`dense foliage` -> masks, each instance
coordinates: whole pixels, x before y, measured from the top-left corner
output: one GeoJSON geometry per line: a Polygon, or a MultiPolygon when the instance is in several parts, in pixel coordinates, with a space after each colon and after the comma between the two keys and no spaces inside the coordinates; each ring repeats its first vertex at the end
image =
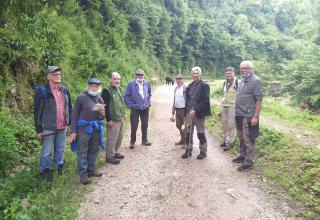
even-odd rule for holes
{"type": "MultiPolygon", "coordinates": [[[[7,219],[19,218],[35,219],[40,207],[46,202],[45,186],[34,185],[33,175],[37,170],[39,143],[34,140],[33,124],[31,118],[33,93],[35,86],[45,82],[45,72],[47,65],[60,65],[63,70],[63,81],[71,91],[73,99],[83,89],[88,78],[93,74],[104,80],[104,86],[108,83],[107,76],[111,71],[119,71],[122,75],[124,84],[131,78],[135,69],[144,68],[148,78],[155,76],[162,77],[167,74],[175,74],[179,72],[189,74],[191,66],[200,65],[206,78],[222,78],[223,69],[230,64],[238,69],[239,63],[245,59],[253,60],[257,74],[261,76],[265,84],[272,79],[282,80],[286,86],[286,90],[298,103],[302,102],[314,111],[320,108],[320,75],[318,70],[320,51],[320,0],[246,0],[242,1],[228,0],[67,0],[0,0],[0,176],[0,216],[4,213],[7,219]],[[21,201],[28,196],[32,208],[21,210],[21,201]]],[[[56,212],[55,207],[47,207],[41,217],[47,218],[46,214],[51,211],[56,212]]],[[[59,200],[59,194],[50,187],[53,200],[59,200]]],[[[66,178],[56,190],[69,191],[64,189],[66,178]]],[[[63,215],[64,202],[59,209],[63,215]]]]}
{"type": "Polygon", "coordinates": [[[284,80],[287,84],[288,91],[299,101],[303,99],[311,108],[320,107],[319,75],[317,70],[320,44],[319,25],[320,17],[318,12],[320,4],[319,0],[299,0],[282,1],[262,0],[230,1],[210,0],[153,0],[149,1],[135,0],[64,0],[41,1],[31,0],[3,0],[0,4],[0,64],[0,88],[1,106],[18,107],[21,112],[30,112],[33,87],[46,79],[43,74],[48,63],[63,66],[64,80],[74,93],[83,89],[83,82],[91,75],[104,76],[114,70],[118,70],[129,80],[135,68],[145,68],[149,77],[161,76],[167,73],[188,72],[193,65],[201,65],[206,75],[211,77],[218,76],[227,65],[238,67],[240,61],[244,59],[254,60],[256,72],[266,81],[276,78],[284,80]]]}

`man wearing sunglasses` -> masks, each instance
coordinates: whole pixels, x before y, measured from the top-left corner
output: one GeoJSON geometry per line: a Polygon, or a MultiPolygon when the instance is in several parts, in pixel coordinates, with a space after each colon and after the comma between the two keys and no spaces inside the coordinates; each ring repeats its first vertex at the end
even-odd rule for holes
{"type": "Polygon", "coordinates": [[[152,144],[148,141],[147,134],[149,115],[149,109],[151,105],[151,87],[148,81],[147,82],[144,78],[145,73],[142,69],[138,69],[135,73],[135,79],[131,80],[128,84],[125,91],[124,100],[127,107],[131,109],[130,117],[131,131],[130,149],[134,149],[136,140],[136,132],[138,127],[139,121],[139,116],[141,121],[142,139],[142,145],[149,146],[152,144]]]}

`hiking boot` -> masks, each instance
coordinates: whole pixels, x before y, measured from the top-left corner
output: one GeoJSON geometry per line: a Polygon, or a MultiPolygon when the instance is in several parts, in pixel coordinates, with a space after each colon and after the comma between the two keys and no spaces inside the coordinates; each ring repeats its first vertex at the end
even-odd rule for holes
{"type": "Polygon", "coordinates": [[[124,159],[125,156],[119,153],[116,153],[114,157],[114,158],[119,159],[124,159]]]}
{"type": "Polygon", "coordinates": [[[130,144],[129,148],[132,149],[136,148],[135,147],[135,144],[130,144]]]}
{"type": "Polygon", "coordinates": [[[185,153],[181,156],[183,160],[184,159],[185,159],[192,156],[192,150],[186,149],[185,153]]]}
{"type": "Polygon", "coordinates": [[[102,175],[102,173],[97,171],[93,171],[95,172],[88,172],[88,176],[89,178],[94,177],[101,177],[102,175]]]}
{"type": "Polygon", "coordinates": [[[238,171],[247,171],[251,169],[252,169],[253,165],[251,164],[243,164],[242,166],[238,167],[238,171]]]}
{"type": "Polygon", "coordinates": [[[106,159],[106,163],[110,163],[111,164],[116,165],[120,163],[120,160],[119,160],[115,158],[109,158],[111,159],[106,159]]]}
{"type": "Polygon", "coordinates": [[[184,142],[180,140],[181,141],[175,142],[175,145],[184,145],[184,142]]]}
{"type": "Polygon", "coordinates": [[[226,144],[223,148],[224,151],[229,151],[231,148],[232,147],[228,144],[226,144]]]}
{"type": "Polygon", "coordinates": [[[86,185],[90,183],[91,183],[91,181],[88,176],[82,176],[84,177],[80,177],[80,183],[84,184],[82,185],[86,185]]]}
{"type": "Polygon", "coordinates": [[[42,180],[46,180],[48,182],[52,182],[53,180],[53,176],[52,172],[48,169],[46,170],[45,170],[42,172],[40,172],[40,177],[42,180]]]}
{"type": "Polygon", "coordinates": [[[57,171],[58,175],[62,175],[63,173],[63,165],[59,165],[57,168],[57,171]]]}
{"type": "Polygon", "coordinates": [[[151,146],[151,142],[147,141],[145,141],[141,143],[143,144],[141,145],[147,146],[151,146]]]}
{"type": "Polygon", "coordinates": [[[245,158],[242,156],[240,155],[238,156],[231,161],[235,163],[240,163],[244,161],[245,158]]]}
{"type": "Polygon", "coordinates": [[[226,145],[226,143],[224,142],[220,144],[220,147],[225,147],[226,145]]]}
{"type": "Polygon", "coordinates": [[[200,153],[197,157],[198,160],[204,159],[206,156],[207,158],[207,156],[206,152],[202,151],[200,151],[200,153]]]}

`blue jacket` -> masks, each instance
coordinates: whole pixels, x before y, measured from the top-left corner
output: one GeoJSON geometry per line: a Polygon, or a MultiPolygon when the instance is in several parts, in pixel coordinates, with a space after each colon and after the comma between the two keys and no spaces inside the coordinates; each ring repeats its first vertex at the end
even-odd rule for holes
{"type": "Polygon", "coordinates": [[[139,87],[136,81],[137,80],[131,80],[127,85],[124,97],[125,104],[126,104],[128,108],[138,110],[143,110],[149,108],[151,105],[151,100],[150,102],[151,96],[151,87],[149,83],[145,80],[143,81],[144,93],[144,100],[139,93],[139,87]]]}

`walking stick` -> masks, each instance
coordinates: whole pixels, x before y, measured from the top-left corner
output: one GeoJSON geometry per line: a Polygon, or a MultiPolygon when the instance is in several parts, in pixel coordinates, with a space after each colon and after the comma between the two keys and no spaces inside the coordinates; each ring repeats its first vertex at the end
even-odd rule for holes
{"type": "MultiPolygon", "coordinates": [[[[193,134],[191,133],[193,124],[192,119],[191,120],[191,125],[189,127],[189,144],[187,145],[190,145],[191,138],[193,134]]],[[[187,146],[187,164],[189,164],[189,159],[190,161],[189,156],[191,149],[190,150],[189,146],[187,146]]]]}

